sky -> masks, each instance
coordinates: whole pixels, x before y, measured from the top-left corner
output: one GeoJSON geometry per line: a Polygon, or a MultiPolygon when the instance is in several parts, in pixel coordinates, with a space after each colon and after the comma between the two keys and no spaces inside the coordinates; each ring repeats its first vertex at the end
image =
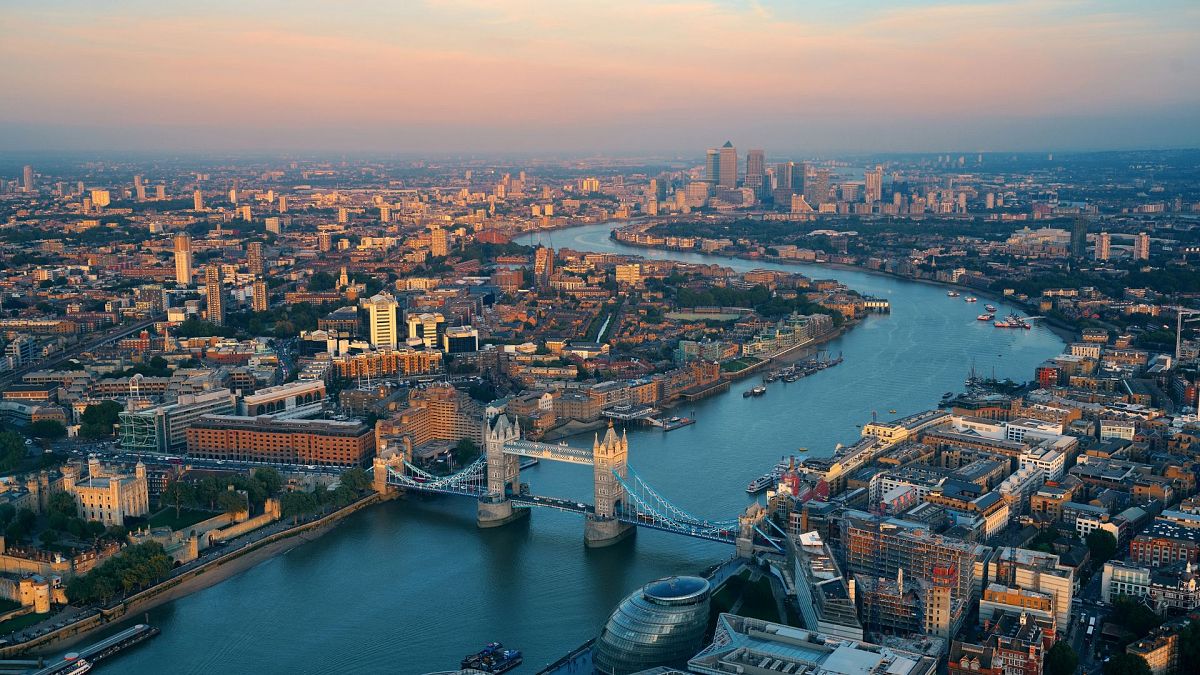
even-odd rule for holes
{"type": "Polygon", "coordinates": [[[1084,0],[950,1],[712,0],[622,1],[528,0],[230,1],[0,2],[0,151],[309,152],[424,154],[579,153],[692,156],[731,139],[739,148],[766,147],[769,156],[880,152],[1109,150],[1200,146],[1200,3],[1193,0],[1084,0]]]}

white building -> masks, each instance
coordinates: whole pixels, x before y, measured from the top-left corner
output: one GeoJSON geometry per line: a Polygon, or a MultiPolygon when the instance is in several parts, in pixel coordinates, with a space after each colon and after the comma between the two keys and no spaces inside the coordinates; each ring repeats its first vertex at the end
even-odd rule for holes
{"type": "Polygon", "coordinates": [[[1019,458],[1019,469],[1036,468],[1041,470],[1043,475],[1042,481],[1057,481],[1061,479],[1064,473],[1066,459],[1065,454],[1051,447],[1041,446],[1035,446],[1022,453],[1019,458]]]}
{"type": "Polygon", "coordinates": [[[132,476],[109,471],[102,468],[98,458],[91,456],[88,461],[88,476],[80,479],[76,467],[68,466],[63,469],[63,490],[75,497],[81,519],[98,521],[107,526],[124,524],[126,517],[138,517],[146,515],[149,511],[148,485],[145,466],[139,461],[132,476]]]}
{"type": "Polygon", "coordinates": [[[398,321],[399,315],[399,304],[390,293],[380,293],[367,300],[366,304],[369,314],[369,334],[371,345],[377,348],[383,347],[396,348],[399,343],[398,321]]]}

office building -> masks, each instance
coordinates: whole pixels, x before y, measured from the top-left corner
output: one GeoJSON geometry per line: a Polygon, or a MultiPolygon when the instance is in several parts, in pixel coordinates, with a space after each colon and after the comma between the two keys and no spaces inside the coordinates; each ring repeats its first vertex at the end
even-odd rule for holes
{"type": "Polygon", "coordinates": [[[184,233],[179,233],[174,238],[175,279],[178,284],[185,285],[191,285],[193,272],[193,259],[190,235],[184,233]]]}
{"type": "Polygon", "coordinates": [[[988,582],[1000,584],[1006,587],[1043,594],[1052,599],[1054,618],[1058,626],[1065,626],[1069,624],[1075,584],[1074,568],[1061,563],[1059,555],[1012,547],[1002,547],[997,550],[988,564],[986,577],[988,582]]]}
{"type": "Polygon", "coordinates": [[[855,640],[863,640],[863,627],[860,622],[854,598],[850,594],[848,582],[842,575],[835,558],[828,545],[823,542],[818,532],[810,531],[788,539],[790,557],[793,562],[793,578],[795,582],[797,603],[804,620],[804,625],[825,634],[855,640]]]}
{"type": "Polygon", "coordinates": [[[592,659],[596,672],[608,675],[624,675],[662,666],[680,668],[701,649],[708,622],[710,602],[710,585],[706,579],[686,576],[665,578],[648,583],[623,600],[609,618],[595,642],[592,659]]]}
{"type": "Polygon", "coordinates": [[[1087,245],[1088,222],[1086,218],[1077,218],[1073,221],[1070,239],[1070,254],[1072,258],[1081,259],[1085,257],[1087,245]]]}
{"type": "Polygon", "coordinates": [[[109,206],[111,202],[111,196],[109,191],[105,189],[93,189],[90,191],[92,206],[99,208],[109,206]]]}
{"type": "Polygon", "coordinates": [[[419,313],[417,314],[409,314],[406,319],[407,327],[407,336],[410,344],[416,345],[418,343],[423,344],[428,349],[437,349],[441,347],[446,329],[445,317],[439,313],[419,313]]]}
{"type": "Polygon", "coordinates": [[[757,198],[761,199],[766,196],[769,187],[766,182],[765,152],[760,149],[753,149],[748,151],[746,158],[746,173],[744,181],[744,186],[752,190],[757,198]]]}
{"type": "Polygon", "coordinates": [[[830,192],[832,171],[825,169],[811,169],[806,162],[805,168],[803,192],[806,202],[815,209],[830,201],[830,192]]]}
{"type": "Polygon", "coordinates": [[[207,320],[217,326],[224,325],[225,312],[224,307],[224,292],[221,277],[221,270],[218,265],[210,264],[205,269],[207,312],[207,320]]]}
{"type": "Polygon", "coordinates": [[[135,198],[137,202],[145,202],[145,186],[141,175],[134,175],[134,184],[135,198]]]}
{"type": "Polygon", "coordinates": [[[63,467],[63,491],[74,497],[81,518],[86,521],[97,521],[107,526],[123,526],[127,518],[143,517],[149,513],[148,485],[145,465],[138,461],[132,475],[103,468],[97,456],[93,455],[88,458],[88,469],[86,478],[81,476],[78,468],[70,464],[63,467]]]}
{"type": "Polygon", "coordinates": [[[736,188],[738,184],[738,156],[736,150],[729,140],[719,150],[719,161],[717,186],[732,189],[736,188]]]}
{"type": "Polygon", "coordinates": [[[399,344],[398,322],[400,309],[399,304],[391,294],[383,292],[366,301],[368,313],[369,337],[372,346],[378,348],[390,348],[395,349],[399,344]]]}
{"type": "Polygon", "coordinates": [[[705,174],[704,181],[711,185],[715,185],[719,182],[720,166],[720,150],[713,148],[706,151],[705,168],[705,174]]]}
{"type": "Polygon", "coordinates": [[[280,419],[315,416],[321,412],[326,398],[326,388],[323,380],[298,380],[293,382],[258,389],[254,393],[243,396],[238,404],[238,414],[246,416],[270,415],[280,419]]]}
{"type": "Polygon", "coordinates": [[[1172,609],[1187,612],[1200,606],[1200,574],[1192,563],[1186,562],[1155,568],[1144,567],[1120,561],[1109,561],[1104,564],[1101,585],[1101,594],[1104,602],[1111,603],[1120,596],[1129,596],[1141,600],[1161,615],[1172,609]]]}
{"type": "Polygon", "coordinates": [[[1150,256],[1150,240],[1147,233],[1142,232],[1135,236],[1133,247],[1133,258],[1136,260],[1148,260],[1150,256]]]}
{"type": "Polygon", "coordinates": [[[713,642],[687,662],[687,672],[708,675],[787,673],[798,675],[933,675],[937,668],[937,660],[931,656],[844,638],[747,617],[723,613],[718,617],[713,642]]]}
{"type": "Polygon", "coordinates": [[[263,462],[272,464],[347,467],[364,466],[375,454],[375,436],[372,428],[363,422],[315,419],[281,419],[271,416],[248,417],[228,415],[208,415],[197,420],[186,430],[187,450],[190,457],[241,462],[263,462]]]}
{"type": "Polygon", "coordinates": [[[23,188],[25,192],[34,192],[34,168],[30,165],[25,165],[23,168],[23,188]]]}
{"type": "Polygon", "coordinates": [[[196,189],[193,193],[193,210],[200,211],[204,210],[204,200],[202,191],[200,189],[196,189]]]}
{"type": "Polygon", "coordinates": [[[866,203],[870,204],[879,203],[882,199],[882,184],[883,170],[881,166],[877,166],[872,170],[865,171],[865,184],[864,199],[866,203]]]}
{"type": "Polygon", "coordinates": [[[443,337],[443,350],[449,354],[478,352],[479,343],[479,331],[468,325],[468,326],[446,328],[443,337]]]}
{"type": "Polygon", "coordinates": [[[226,388],[200,393],[180,395],[176,402],[133,412],[120,412],[120,444],[123,449],[136,451],[165,453],[182,451],[186,445],[186,430],[196,419],[209,414],[229,415],[236,411],[235,394],[226,388]]]}

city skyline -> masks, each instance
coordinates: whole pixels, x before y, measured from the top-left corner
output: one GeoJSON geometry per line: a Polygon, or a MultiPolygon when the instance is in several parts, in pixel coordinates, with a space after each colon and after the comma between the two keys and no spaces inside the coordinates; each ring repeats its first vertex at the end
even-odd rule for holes
{"type": "Polygon", "coordinates": [[[687,2],[572,8],[531,0],[497,7],[475,2],[442,2],[400,7],[371,3],[351,15],[327,15],[315,4],[206,5],[202,10],[139,2],[102,10],[83,3],[9,10],[0,30],[0,51],[13,66],[0,75],[7,96],[0,106],[0,150],[451,152],[679,152],[735,137],[738,146],[781,152],[859,152],[1092,150],[1195,146],[1200,138],[1200,96],[1194,88],[1199,9],[1179,1],[1132,9],[1112,2],[991,2],[870,4],[848,9],[826,4],[687,2]]]}

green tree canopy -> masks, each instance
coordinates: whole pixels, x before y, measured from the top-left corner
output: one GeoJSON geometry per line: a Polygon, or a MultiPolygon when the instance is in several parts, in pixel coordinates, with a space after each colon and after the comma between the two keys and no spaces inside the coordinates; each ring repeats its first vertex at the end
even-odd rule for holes
{"type": "Polygon", "coordinates": [[[1078,656],[1067,641],[1057,641],[1046,654],[1044,661],[1044,675],[1073,675],[1078,665],[1078,656]]]}
{"type": "Polygon", "coordinates": [[[1112,534],[1104,530],[1096,529],[1089,533],[1086,538],[1086,543],[1089,549],[1093,563],[1093,568],[1097,567],[1112,558],[1116,551],[1117,547],[1117,542],[1115,538],[1112,534]]]}
{"type": "Polygon", "coordinates": [[[1119,653],[1112,656],[1109,661],[1105,663],[1103,671],[1105,675],[1152,675],[1152,672],[1145,660],[1141,656],[1125,653],[1119,653]]]}
{"type": "Polygon", "coordinates": [[[63,438],[67,433],[64,425],[56,420],[44,419],[33,422],[26,427],[26,431],[33,437],[41,439],[53,440],[63,438]]]}

